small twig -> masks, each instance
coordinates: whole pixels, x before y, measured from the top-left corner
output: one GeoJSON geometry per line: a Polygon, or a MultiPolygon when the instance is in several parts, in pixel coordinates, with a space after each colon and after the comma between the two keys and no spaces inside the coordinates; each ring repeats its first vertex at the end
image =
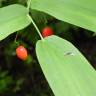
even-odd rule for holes
{"type": "Polygon", "coordinates": [[[17,41],[18,33],[17,31],[14,41],[16,44],[17,41]]]}
{"type": "Polygon", "coordinates": [[[19,30],[16,34],[14,41],[17,45],[19,45],[19,41],[18,43],[17,40],[18,36],[19,30]]]}
{"type": "Polygon", "coordinates": [[[27,5],[27,9],[29,10],[30,9],[31,1],[32,0],[28,0],[27,5]]]}
{"type": "Polygon", "coordinates": [[[42,40],[44,40],[44,38],[43,38],[39,29],[32,18],[30,17],[32,16],[28,15],[29,18],[36,29],[38,33],[42,40]]]}
{"type": "MultiPolygon", "coordinates": [[[[30,15],[28,15],[29,18],[36,29],[38,33],[42,40],[44,40],[44,38],[43,38],[39,29],[30,15]]],[[[28,0],[27,5],[27,7],[28,11],[29,11],[31,3],[31,0],[28,0]]]]}

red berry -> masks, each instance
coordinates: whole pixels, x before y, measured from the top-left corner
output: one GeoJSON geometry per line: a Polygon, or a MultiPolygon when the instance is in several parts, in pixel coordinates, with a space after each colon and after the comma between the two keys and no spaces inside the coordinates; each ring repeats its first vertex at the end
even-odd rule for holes
{"type": "Polygon", "coordinates": [[[45,27],[42,31],[42,36],[45,37],[50,36],[54,34],[52,28],[48,27],[45,27]]]}
{"type": "Polygon", "coordinates": [[[23,47],[25,46],[19,46],[18,48],[17,46],[16,53],[17,57],[21,59],[22,60],[26,60],[28,56],[26,48],[23,47]]]}

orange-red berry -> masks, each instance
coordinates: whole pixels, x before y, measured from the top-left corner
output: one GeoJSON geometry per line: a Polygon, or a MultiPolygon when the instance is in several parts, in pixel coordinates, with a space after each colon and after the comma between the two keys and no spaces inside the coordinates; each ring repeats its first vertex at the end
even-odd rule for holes
{"type": "Polygon", "coordinates": [[[21,45],[22,46],[17,47],[16,49],[16,53],[17,57],[21,59],[22,60],[26,60],[28,56],[27,51],[25,47],[21,45]]]}
{"type": "Polygon", "coordinates": [[[54,34],[54,33],[51,27],[45,27],[42,31],[42,35],[44,38],[50,36],[54,34]]]}

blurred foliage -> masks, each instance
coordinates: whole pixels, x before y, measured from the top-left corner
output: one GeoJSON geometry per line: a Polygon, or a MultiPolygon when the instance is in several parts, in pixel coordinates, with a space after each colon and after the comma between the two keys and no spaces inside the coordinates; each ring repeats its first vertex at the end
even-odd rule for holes
{"type": "MultiPolygon", "coordinates": [[[[44,76],[40,66],[37,60],[35,51],[35,47],[36,43],[40,38],[35,29],[33,25],[31,23],[31,25],[24,29],[19,31],[18,32],[11,35],[5,39],[0,42],[0,96],[54,96],[52,91],[49,86],[44,76]],[[27,61],[23,61],[19,60],[16,56],[15,50],[18,45],[20,45],[20,44],[25,46],[27,48],[29,56],[27,61]],[[18,43],[15,42],[15,38],[16,40],[18,43]],[[17,39],[16,37],[17,34],[17,39]]],[[[92,38],[95,38],[95,34],[93,37],[93,33],[83,29],[76,26],[74,26],[65,22],[60,21],[49,15],[32,9],[30,13],[37,25],[41,32],[42,32],[42,30],[45,26],[49,26],[53,28],[54,32],[54,34],[66,39],[73,43],[76,46],[85,54],[86,58],[88,58],[90,62],[91,60],[88,54],[90,54],[87,52],[86,54],[86,48],[87,50],[91,46],[90,43],[88,48],[87,40],[88,41],[93,40],[92,38]],[[84,45],[86,45],[87,43],[87,46],[85,46],[84,45]],[[81,46],[79,45],[83,45],[84,46],[81,46]]],[[[0,7],[3,7],[8,5],[11,4],[17,3],[26,6],[26,1],[28,0],[0,0],[0,7]]],[[[95,51],[94,53],[96,52],[96,49],[95,51]]],[[[96,56],[96,54],[94,54],[95,56],[96,56]]],[[[94,63],[93,60],[92,63],[94,63]]]]}

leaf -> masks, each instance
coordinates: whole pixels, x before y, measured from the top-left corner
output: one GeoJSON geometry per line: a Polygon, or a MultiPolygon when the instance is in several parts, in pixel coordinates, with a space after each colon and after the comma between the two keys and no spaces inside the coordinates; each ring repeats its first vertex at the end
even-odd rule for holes
{"type": "Polygon", "coordinates": [[[27,8],[23,7],[22,5],[14,4],[12,5],[10,5],[6,7],[0,8],[0,19],[1,17],[0,22],[0,40],[4,39],[5,38],[9,35],[15,32],[24,28],[30,24],[31,22],[28,16],[28,12],[27,8]]]}
{"type": "Polygon", "coordinates": [[[62,20],[75,25],[82,27],[86,29],[88,29],[92,31],[96,32],[96,7],[95,9],[96,5],[96,0],[78,0],[80,1],[76,0],[50,0],[52,1],[46,0],[32,0],[31,4],[31,8],[34,9],[41,11],[42,11],[51,15],[57,18],[58,19],[62,20]]]}
{"type": "Polygon", "coordinates": [[[71,43],[56,36],[51,36],[47,38],[46,37],[45,41],[41,41],[41,40],[37,42],[36,51],[38,59],[40,63],[42,69],[49,84],[53,91],[55,95],[56,96],[95,96],[96,94],[96,72],[93,68],[84,57],[71,43]],[[68,54],[72,52],[74,54],[68,54]]]}

